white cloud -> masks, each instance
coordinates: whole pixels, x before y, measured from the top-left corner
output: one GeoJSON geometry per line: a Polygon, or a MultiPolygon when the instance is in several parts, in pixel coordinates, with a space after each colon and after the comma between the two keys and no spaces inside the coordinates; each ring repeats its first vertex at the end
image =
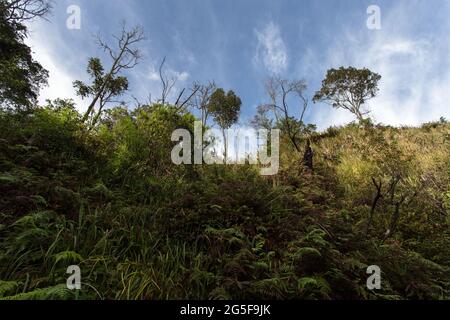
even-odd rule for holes
{"type": "Polygon", "coordinates": [[[49,72],[48,85],[41,89],[38,101],[40,105],[45,105],[46,100],[59,98],[66,99],[72,99],[76,104],[78,110],[83,111],[87,108],[81,98],[76,96],[73,86],[74,79],[79,79],[78,75],[73,75],[68,69],[70,62],[69,56],[63,61],[59,55],[57,50],[62,48],[64,41],[55,41],[58,45],[48,40],[58,36],[53,32],[50,38],[48,27],[44,22],[38,22],[32,25],[33,29],[26,41],[32,50],[34,59],[40,63],[49,72]]]}
{"type": "Polygon", "coordinates": [[[270,22],[265,29],[261,31],[255,30],[256,35],[258,43],[254,60],[255,63],[258,64],[262,62],[265,68],[270,72],[276,74],[283,72],[287,68],[288,62],[288,58],[286,46],[281,36],[280,28],[272,22],[270,22]]]}
{"type": "Polygon", "coordinates": [[[30,40],[31,45],[35,52],[34,57],[49,72],[48,86],[41,89],[38,101],[40,105],[44,105],[47,99],[65,98],[69,99],[70,97],[76,103],[77,109],[81,111],[85,110],[84,103],[81,98],[77,97],[73,88],[73,81],[74,77],[67,72],[64,67],[55,63],[54,57],[41,47],[33,44],[30,40]]]}
{"type": "MultiPolygon", "coordinates": [[[[170,67],[164,67],[163,71],[163,75],[169,79],[176,79],[174,80],[183,82],[186,81],[189,77],[190,76],[188,72],[184,71],[177,71],[173,69],[170,67]]],[[[147,74],[145,76],[148,80],[155,81],[160,81],[160,77],[159,70],[154,65],[150,67],[149,66],[147,74]]]]}
{"type": "Polygon", "coordinates": [[[177,77],[178,81],[186,81],[189,77],[189,73],[187,72],[177,72],[176,75],[176,79],[177,77]]]}
{"type": "Polygon", "coordinates": [[[152,81],[158,81],[160,80],[160,76],[157,70],[152,66],[149,70],[148,74],[147,75],[147,79],[151,80],[152,81]]]}

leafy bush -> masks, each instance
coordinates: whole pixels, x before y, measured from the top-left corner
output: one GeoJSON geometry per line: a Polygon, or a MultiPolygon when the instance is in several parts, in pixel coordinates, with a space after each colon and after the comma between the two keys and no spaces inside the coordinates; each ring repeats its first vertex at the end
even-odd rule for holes
{"type": "Polygon", "coordinates": [[[109,110],[96,127],[89,130],[82,123],[79,115],[68,101],[56,101],[28,115],[1,112],[0,121],[0,299],[392,299],[449,299],[450,257],[447,249],[450,242],[448,211],[450,207],[449,178],[450,158],[445,135],[448,130],[448,122],[425,128],[395,128],[370,125],[333,128],[324,133],[311,135],[315,154],[315,172],[304,170],[298,157],[287,147],[282,149],[280,175],[262,178],[256,166],[174,166],[170,159],[172,131],[177,128],[192,130],[194,116],[167,105],[143,106],[132,112],[120,107],[109,110]],[[65,288],[67,265],[78,264],[82,271],[82,292],[72,292],[65,288]],[[372,292],[366,288],[367,265],[380,265],[382,272],[382,290],[372,292]],[[372,179],[382,183],[382,199],[376,204],[369,232],[365,232],[376,192],[372,179]]]}

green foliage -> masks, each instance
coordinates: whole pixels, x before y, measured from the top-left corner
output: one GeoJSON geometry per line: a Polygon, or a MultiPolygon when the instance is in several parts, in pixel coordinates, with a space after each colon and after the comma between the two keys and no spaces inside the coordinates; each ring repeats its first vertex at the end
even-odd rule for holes
{"type": "Polygon", "coordinates": [[[328,284],[325,280],[321,278],[304,277],[299,279],[298,279],[297,283],[298,289],[301,295],[308,299],[330,299],[331,289],[328,284]]]}
{"type": "Polygon", "coordinates": [[[272,178],[261,177],[256,166],[174,166],[170,159],[172,130],[183,127],[192,132],[195,118],[191,114],[177,112],[174,106],[154,104],[129,111],[121,107],[108,110],[95,128],[88,130],[70,101],[57,100],[35,110],[32,115],[0,114],[0,226],[0,299],[449,299],[450,256],[447,249],[450,238],[448,222],[449,188],[448,181],[449,155],[444,137],[449,124],[441,124],[431,129],[417,128],[398,129],[376,126],[333,128],[324,133],[310,133],[317,170],[307,173],[298,168],[298,160],[288,147],[282,155],[280,174],[272,178]],[[79,293],[65,290],[66,268],[73,263],[81,266],[83,291],[79,293]],[[364,232],[375,190],[370,180],[372,176],[383,183],[383,198],[379,202],[368,236],[364,232]],[[373,264],[380,265],[382,272],[382,290],[372,292],[366,288],[366,267],[373,264]],[[404,196],[394,231],[386,238],[385,233],[392,223],[395,206],[404,196]],[[392,193],[389,188],[392,177],[402,176],[392,193]]]}
{"type": "Polygon", "coordinates": [[[17,289],[20,285],[21,284],[16,281],[0,281],[0,299],[8,295],[14,294],[13,293],[14,291],[15,293],[17,289]]]}
{"type": "Polygon", "coordinates": [[[341,68],[328,70],[325,78],[322,83],[322,87],[315,95],[313,99],[314,102],[323,101],[330,104],[335,108],[343,108],[353,113],[358,118],[359,122],[364,120],[363,116],[369,112],[363,112],[362,107],[368,99],[374,98],[378,90],[378,82],[381,78],[381,76],[365,68],[363,69],[357,69],[353,67],[346,68],[342,67],[341,68]]]}
{"type": "Polygon", "coordinates": [[[223,89],[219,88],[212,94],[209,102],[208,109],[213,116],[216,122],[222,129],[226,129],[230,127],[237,122],[242,102],[240,98],[231,90],[225,94],[223,89]]]}
{"type": "MultiPolygon", "coordinates": [[[[317,133],[314,125],[305,125],[302,120],[309,104],[303,93],[306,88],[304,81],[271,80],[267,86],[272,103],[260,108],[252,124],[259,128],[277,127],[283,131],[282,137],[280,173],[273,177],[261,177],[257,166],[176,166],[171,162],[172,132],[182,127],[193,134],[195,117],[179,106],[171,106],[164,101],[172,85],[161,76],[164,88],[161,104],[143,105],[132,111],[122,106],[103,111],[104,107],[128,89],[128,81],[121,73],[136,66],[141,56],[134,45],[144,39],[141,28],[126,29],[124,24],[115,49],[98,38],[100,46],[113,59],[107,72],[98,58],[89,59],[87,71],[92,83],[74,82],[78,95],[92,100],[83,118],[77,111],[72,100],[47,101],[47,106],[33,108],[39,88],[46,83],[47,72],[32,58],[30,48],[23,43],[28,31],[22,21],[48,13],[48,1],[0,1],[0,300],[57,299],[450,299],[450,219],[450,182],[449,122],[444,118],[417,128],[393,128],[375,124],[364,116],[363,105],[377,94],[380,76],[367,69],[343,68],[330,70],[313,100],[326,102],[354,113],[361,123],[317,133]],[[67,290],[67,267],[76,263],[82,271],[82,291],[67,290]],[[382,271],[382,289],[370,291],[366,286],[368,265],[379,265],[382,271]],[[301,143],[314,148],[314,171],[305,169],[299,158],[301,143]],[[287,97],[293,93],[300,99],[303,110],[298,121],[289,115],[287,97]],[[278,123],[272,123],[265,113],[274,110],[278,123]],[[90,125],[84,124],[98,105],[98,110],[90,125]],[[288,147],[292,142],[297,152],[288,147]],[[277,111],[284,113],[280,121],[277,111]]],[[[204,123],[209,112],[224,131],[237,122],[242,100],[232,91],[226,93],[213,83],[194,92],[204,123]]]]}
{"type": "Polygon", "coordinates": [[[75,298],[75,294],[71,291],[67,289],[66,284],[63,285],[59,285],[52,287],[40,289],[36,289],[36,290],[24,293],[17,294],[17,295],[0,298],[0,300],[72,300],[75,298]]]}
{"type": "MultiPolygon", "coordinates": [[[[11,108],[21,110],[28,110],[34,105],[40,88],[47,83],[48,72],[37,62],[33,58],[31,52],[31,48],[24,43],[27,33],[27,29],[20,18],[21,14],[21,10],[12,10],[7,1],[3,0],[0,3],[0,45],[1,49],[0,54],[0,107],[5,108],[11,108]]],[[[31,12],[33,8],[28,8],[27,15],[31,12]]]]}
{"type": "Polygon", "coordinates": [[[112,98],[122,95],[128,88],[129,83],[127,78],[123,76],[117,76],[110,74],[106,74],[102,64],[99,58],[90,58],[88,63],[87,70],[88,75],[92,78],[92,82],[90,85],[86,84],[79,80],[74,81],[73,85],[76,90],[77,95],[83,98],[99,96],[99,102],[101,107],[112,98]]]}

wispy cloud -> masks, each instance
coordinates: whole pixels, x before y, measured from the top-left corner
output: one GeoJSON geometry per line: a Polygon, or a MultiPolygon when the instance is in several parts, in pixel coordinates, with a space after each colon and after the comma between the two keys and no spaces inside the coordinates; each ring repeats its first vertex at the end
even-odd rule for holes
{"type": "MultiPolygon", "coordinates": [[[[177,71],[169,67],[170,68],[165,68],[163,71],[163,76],[166,77],[171,80],[182,81],[186,81],[189,77],[189,73],[185,71],[177,71]]],[[[160,76],[159,69],[158,69],[153,65],[148,70],[148,74],[144,76],[149,80],[154,81],[160,81],[160,76]]]]}
{"type": "Polygon", "coordinates": [[[255,32],[258,42],[254,58],[254,62],[258,65],[262,63],[267,70],[272,73],[278,74],[286,70],[288,63],[288,58],[286,46],[281,36],[280,28],[271,21],[262,31],[255,30],[255,32]]]}

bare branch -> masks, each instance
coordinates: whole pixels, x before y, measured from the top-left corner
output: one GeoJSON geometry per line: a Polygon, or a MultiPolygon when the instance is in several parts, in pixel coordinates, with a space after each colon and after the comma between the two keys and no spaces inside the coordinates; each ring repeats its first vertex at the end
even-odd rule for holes
{"type": "Polygon", "coordinates": [[[31,20],[37,17],[45,19],[45,18],[49,13],[52,9],[53,1],[49,0],[8,0],[6,1],[2,1],[1,6],[3,10],[7,11],[6,21],[14,21],[19,23],[27,20],[31,20]]]}
{"type": "Polygon", "coordinates": [[[370,227],[372,223],[375,211],[379,200],[383,197],[382,190],[382,182],[381,178],[377,184],[377,182],[374,177],[372,177],[372,181],[377,191],[372,203],[371,209],[365,232],[366,237],[367,237],[369,233],[370,227]]]}
{"type": "MultiPolygon", "coordinates": [[[[194,89],[189,97],[186,99],[178,106],[178,99],[176,105],[178,107],[177,110],[179,110],[183,109],[184,106],[187,105],[192,98],[198,91],[200,88],[198,87],[194,89]]],[[[180,95],[180,99],[184,91],[184,88],[180,95]]]]}
{"type": "Polygon", "coordinates": [[[308,107],[308,100],[304,94],[306,87],[304,80],[297,80],[291,81],[279,78],[280,77],[270,77],[265,84],[266,91],[271,101],[271,103],[262,106],[273,111],[277,122],[282,122],[292,143],[297,151],[301,152],[297,142],[297,137],[302,130],[304,116],[308,107]],[[290,114],[288,98],[292,95],[296,96],[301,101],[299,123],[298,127],[294,127],[292,121],[294,119],[290,114]]]}
{"type": "Polygon", "coordinates": [[[96,104],[100,102],[99,110],[98,113],[100,113],[105,105],[110,102],[112,94],[106,94],[105,90],[113,79],[119,75],[124,70],[133,68],[138,64],[142,57],[139,49],[131,47],[134,45],[145,39],[143,28],[140,26],[136,26],[128,30],[125,21],[123,21],[121,31],[119,36],[114,35],[113,38],[117,40],[116,48],[111,47],[110,45],[99,36],[96,36],[97,43],[104,51],[108,53],[112,61],[111,66],[107,74],[103,77],[101,85],[94,96],[83,118],[83,122],[87,120],[93,111],[96,104]]]}
{"type": "Polygon", "coordinates": [[[210,101],[211,96],[217,88],[217,87],[214,81],[210,81],[206,84],[194,83],[191,90],[192,93],[190,98],[186,101],[186,105],[201,111],[201,115],[202,125],[206,125],[209,114],[208,106],[210,101]]]}

